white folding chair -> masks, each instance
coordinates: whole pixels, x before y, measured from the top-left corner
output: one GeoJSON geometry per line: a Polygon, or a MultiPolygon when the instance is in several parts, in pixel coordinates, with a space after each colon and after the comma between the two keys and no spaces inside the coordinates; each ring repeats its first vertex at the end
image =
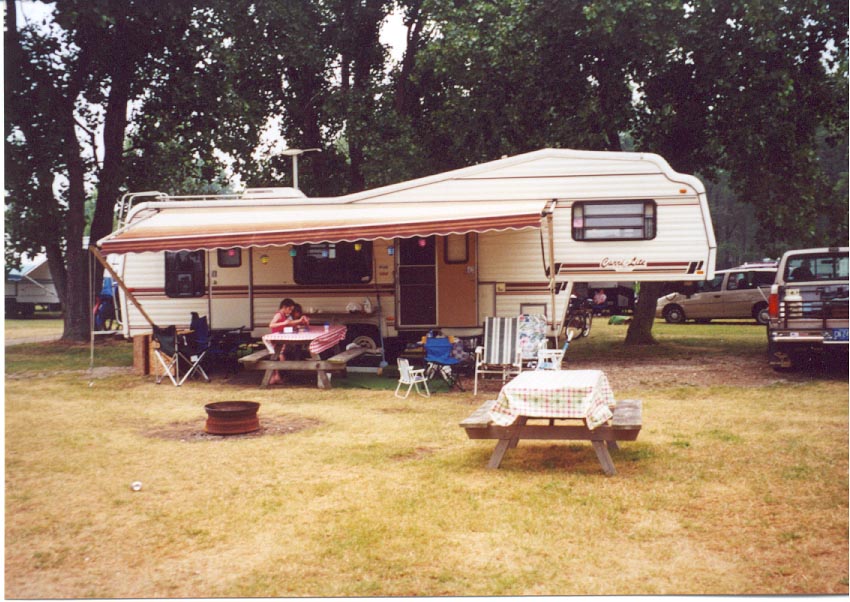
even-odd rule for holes
{"type": "Polygon", "coordinates": [[[565,349],[542,349],[538,351],[536,370],[560,370],[565,352],[565,349]]]}
{"type": "Polygon", "coordinates": [[[430,392],[428,388],[427,381],[424,368],[416,369],[411,368],[407,359],[401,358],[397,358],[397,363],[400,375],[399,381],[395,392],[395,396],[401,398],[407,398],[412,388],[415,387],[418,394],[426,397],[430,397],[430,392]],[[403,396],[398,394],[403,385],[408,385],[407,391],[403,396]],[[425,393],[420,392],[419,384],[424,385],[425,393]]]}

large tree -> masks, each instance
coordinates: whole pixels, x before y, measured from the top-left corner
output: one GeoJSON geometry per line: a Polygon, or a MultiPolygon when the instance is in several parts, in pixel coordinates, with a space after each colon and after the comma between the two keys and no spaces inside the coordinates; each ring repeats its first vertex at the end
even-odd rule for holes
{"type": "Polygon", "coordinates": [[[188,3],[111,0],[67,0],[55,5],[51,20],[18,29],[15,1],[7,0],[5,49],[7,59],[6,82],[7,186],[6,220],[7,240],[17,251],[45,251],[64,310],[64,339],[88,338],[90,301],[102,270],[95,264],[95,278],[89,279],[89,254],[83,247],[88,195],[95,200],[88,233],[93,242],[112,231],[115,205],[128,178],[138,182],[154,180],[159,187],[166,175],[193,167],[202,176],[217,173],[215,149],[228,148],[224,136],[213,142],[216,130],[232,132],[234,124],[244,124],[240,140],[256,139],[257,126],[229,103],[227,63],[221,59],[224,32],[214,27],[215,11],[195,9],[188,3]],[[179,161],[163,161],[169,149],[179,161]],[[136,132],[133,145],[128,144],[131,130],[136,132]]]}

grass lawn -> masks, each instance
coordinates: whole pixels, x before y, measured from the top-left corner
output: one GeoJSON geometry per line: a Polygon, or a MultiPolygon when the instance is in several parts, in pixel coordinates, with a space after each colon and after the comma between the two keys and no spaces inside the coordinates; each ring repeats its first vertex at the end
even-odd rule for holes
{"type": "Polygon", "coordinates": [[[848,386],[846,375],[774,376],[767,366],[746,385],[720,376],[696,384],[689,380],[698,366],[729,365],[765,351],[765,329],[742,324],[656,325],[658,346],[637,350],[620,345],[626,328],[597,323],[590,337],[573,343],[567,356],[586,367],[598,362],[611,376],[617,398],[642,398],[645,423],[638,440],[611,454],[619,474],[605,477],[588,442],[522,442],[508,453],[499,470],[485,469],[494,441],[469,441],[457,424],[490,395],[440,391],[429,399],[393,397],[394,380],[385,377],[374,387],[362,374],[320,391],[309,381],[261,390],[257,380],[214,378],[212,385],[193,381],[178,389],[131,373],[132,345],[121,341],[100,342],[90,374],[88,346],[33,344],[6,347],[5,414],[5,596],[11,598],[264,597],[671,594],[848,594],[848,386]],[[223,400],[258,400],[264,435],[225,438],[203,435],[204,404],[223,400]],[[675,367],[667,379],[615,380],[617,366],[630,367],[638,358],[649,374],[655,364],[675,367]],[[144,485],[135,493],[129,485],[138,479],[144,485]]]}

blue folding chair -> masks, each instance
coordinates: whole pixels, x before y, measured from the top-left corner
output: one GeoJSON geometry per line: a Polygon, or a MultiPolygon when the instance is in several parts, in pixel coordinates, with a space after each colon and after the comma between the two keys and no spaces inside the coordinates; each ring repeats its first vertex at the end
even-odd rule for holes
{"type": "Polygon", "coordinates": [[[181,357],[190,364],[189,368],[183,377],[178,383],[182,385],[192,374],[198,372],[205,381],[210,382],[210,378],[204,370],[202,363],[211,346],[210,330],[207,317],[206,316],[200,317],[197,312],[191,312],[191,316],[190,327],[191,333],[185,337],[183,347],[180,352],[181,357]]]}
{"type": "Polygon", "coordinates": [[[450,389],[453,388],[463,391],[458,374],[453,371],[452,367],[459,363],[460,360],[453,356],[453,345],[448,337],[434,337],[430,336],[425,339],[426,378],[429,380],[439,377],[446,381],[450,389]]]}

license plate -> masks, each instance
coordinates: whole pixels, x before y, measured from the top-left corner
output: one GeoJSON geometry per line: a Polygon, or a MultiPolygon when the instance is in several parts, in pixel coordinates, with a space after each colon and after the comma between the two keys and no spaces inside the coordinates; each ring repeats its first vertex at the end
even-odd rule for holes
{"type": "Polygon", "coordinates": [[[840,328],[836,329],[831,329],[832,334],[831,341],[848,341],[848,328],[840,328]]]}

